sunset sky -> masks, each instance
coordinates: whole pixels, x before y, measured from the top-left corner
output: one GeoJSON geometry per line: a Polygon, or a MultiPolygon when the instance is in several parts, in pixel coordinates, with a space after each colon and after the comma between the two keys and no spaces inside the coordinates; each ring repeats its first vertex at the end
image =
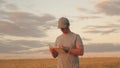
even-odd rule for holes
{"type": "Polygon", "coordinates": [[[120,0],[0,0],[0,59],[27,58],[41,58],[50,57],[50,53],[48,50],[48,45],[53,45],[56,38],[58,36],[62,33],[61,32],[57,27],[57,22],[60,17],[67,17],[70,21],[70,27],[71,31],[80,35],[83,41],[85,50],[85,55],[82,57],[120,57],[120,0]]]}

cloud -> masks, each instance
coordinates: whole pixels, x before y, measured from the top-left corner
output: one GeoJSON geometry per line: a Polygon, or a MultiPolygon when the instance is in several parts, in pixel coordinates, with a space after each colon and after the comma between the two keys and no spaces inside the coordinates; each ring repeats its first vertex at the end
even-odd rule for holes
{"type": "Polygon", "coordinates": [[[5,0],[0,0],[0,9],[8,11],[14,11],[19,10],[18,6],[14,5],[16,4],[10,3],[9,3],[5,0]]]}
{"type": "Polygon", "coordinates": [[[87,41],[91,41],[93,39],[83,37],[82,40],[87,41]]]}
{"type": "Polygon", "coordinates": [[[83,28],[85,30],[82,32],[87,33],[99,33],[104,34],[115,33],[116,32],[117,33],[118,32],[120,28],[120,24],[109,24],[105,25],[99,25],[91,26],[87,26],[83,28]]]}
{"type": "Polygon", "coordinates": [[[0,0],[0,5],[5,4],[3,3],[7,3],[3,0],[0,0]]]}
{"type": "Polygon", "coordinates": [[[77,10],[80,11],[86,12],[89,11],[88,9],[80,7],[78,7],[77,10]]]}
{"type": "Polygon", "coordinates": [[[7,10],[13,10],[14,11],[19,9],[16,5],[12,4],[6,4],[5,6],[7,10]]]}
{"type": "Polygon", "coordinates": [[[84,13],[83,14],[79,16],[75,16],[79,19],[90,19],[103,18],[101,17],[103,16],[95,15],[99,13],[93,9],[84,8],[80,7],[78,7],[77,9],[80,13],[84,13]]]}
{"type": "Polygon", "coordinates": [[[89,15],[85,16],[86,15],[80,15],[82,16],[77,16],[78,19],[92,19],[101,18],[103,17],[93,15],[89,15]]]}
{"type": "Polygon", "coordinates": [[[87,28],[119,28],[120,26],[120,24],[108,24],[104,25],[99,25],[91,26],[87,26],[87,28]]]}
{"type": "Polygon", "coordinates": [[[34,48],[36,47],[24,50],[17,51],[14,53],[28,53],[26,54],[31,53],[41,53],[39,52],[44,53],[48,52],[49,48],[48,50],[49,47],[47,46],[43,46],[45,47],[38,47],[34,48]]]}
{"type": "Polygon", "coordinates": [[[119,52],[120,50],[120,44],[116,44],[108,43],[100,43],[102,44],[98,43],[94,43],[92,44],[88,44],[84,46],[85,48],[85,52],[119,52]]]}
{"type": "Polygon", "coordinates": [[[10,35],[17,36],[26,36],[30,37],[28,36],[35,37],[41,37],[46,36],[45,31],[46,30],[50,29],[52,25],[54,27],[55,22],[51,23],[50,21],[54,21],[56,18],[53,16],[49,14],[44,14],[41,16],[36,15],[31,13],[25,12],[11,12],[1,11],[0,14],[3,14],[0,16],[2,16],[0,20],[0,34],[10,35]]]}
{"type": "Polygon", "coordinates": [[[114,15],[119,16],[120,14],[120,6],[119,8],[120,4],[120,0],[101,0],[100,2],[96,4],[96,9],[100,12],[105,13],[105,14],[113,16],[114,15]]]}
{"type": "Polygon", "coordinates": [[[18,36],[27,37],[25,36],[30,37],[42,37],[46,36],[46,35],[45,31],[51,28],[52,27],[54,27],[56,23],[55,24],[55,19],[56,19],[53,15],[49,14],[44,14],[36,15],[32,13],[28,12],[24,12],[20,11],[19,10],[18,6],[14,5],[16,4],[10,3],[4,0],[0,0],[0,2],[2,5],[0,9],[0,34],[3,35],[1,34],[5,35],[18,36]],[[17,10],[19,11],[16,11],[17,10]]]}
{"type": "Polygon", "coordinates": [[[42,52],[46,52],[46,50],[49,50],[47,49],[49,44],[51,44],[51,42],[35,41],[34,41],[20,40],[12,41],[10,40],[0,40],[1,41],[0,44],[0,53],[33,53],[42,52]]]}
{"type": "Polygon", "coordinates": [[[96,33],[107,34],[112,33],[116,31],[116,29],[103,30],[99,30],[93,29],[95,30],[88,30],[83,32],[88,33],[96,33]]]}

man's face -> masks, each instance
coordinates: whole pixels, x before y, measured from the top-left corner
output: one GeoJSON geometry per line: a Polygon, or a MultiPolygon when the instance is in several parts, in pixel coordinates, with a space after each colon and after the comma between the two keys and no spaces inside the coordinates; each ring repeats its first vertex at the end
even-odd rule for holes
{"type": "Polygon", "coordinates": [[[68,28],[61,28],[61,30],[64,34],[68,33],[68,28]]]}

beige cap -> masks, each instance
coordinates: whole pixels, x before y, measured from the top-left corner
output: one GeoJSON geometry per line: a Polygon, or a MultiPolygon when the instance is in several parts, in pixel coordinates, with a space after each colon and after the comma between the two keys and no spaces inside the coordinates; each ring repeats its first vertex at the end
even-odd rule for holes
{"type": "Polygon", "coordinates": [[[69,20],[67,18],[63,17],[61,17],[58,22],[58,28],[67,28],[69,25],[69,20]]]}

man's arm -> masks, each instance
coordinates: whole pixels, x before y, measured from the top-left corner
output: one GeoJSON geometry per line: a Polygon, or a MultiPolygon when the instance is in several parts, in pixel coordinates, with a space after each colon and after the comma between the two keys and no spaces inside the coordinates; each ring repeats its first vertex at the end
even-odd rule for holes
{"type": "Polygon", "coordinates": [[[50,48],[50,51],[53,57],[56,58],[58,56],[58,52],[53,48],[50,48]]]}
{"type": "Polygon", "coordinates": [[[84,50],[83,45],[76,45],[76,48],[75,49],[71,49],[70,52],[70,54],[78,56],[83,56],[84,52],[84,50]]]}
{"type": "Polygon", "coordinates": [[[75,40],[76,44],[76,48],[74,49],[70,49],[70,54],[78,56],[83,56],[84,52],[84,48],[82,40],[80,36],[78,35],[76,35],[76,42],[75,40]]]}

